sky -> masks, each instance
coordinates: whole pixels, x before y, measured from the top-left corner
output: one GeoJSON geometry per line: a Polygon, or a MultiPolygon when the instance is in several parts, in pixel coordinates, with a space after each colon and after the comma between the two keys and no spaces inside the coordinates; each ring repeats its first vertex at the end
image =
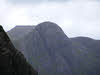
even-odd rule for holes
{"type": "Polygon", "coordinates": [[[17,25],[36,25],[42,22],[46,21],[50,21],[55,23],[59,25],[63,30],[68,37],[74,37],[81,36],[90,37],[95,39],[99,39],[100,41],[100,1],[98,0],[0,0],[0,25],[2,25],[6,32],[7,31],[8,31],[17,25]]]}

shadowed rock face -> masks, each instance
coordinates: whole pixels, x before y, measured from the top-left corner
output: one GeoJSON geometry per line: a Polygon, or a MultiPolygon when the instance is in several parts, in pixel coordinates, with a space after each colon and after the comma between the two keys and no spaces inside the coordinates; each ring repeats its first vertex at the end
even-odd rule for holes
{"type": "Polygon", "coordinates": [[[69,74],[67,75],[72,75],[72,53],[71,42],[69,38],[65,35],[61,28],[54,23],[49,22],[46,22],[42,23],[37,26],[27,35],[22,38],[20,38],[15,42],[16,41],[12,42],[15,44],[16,48],[21,49],[24,54],[29,62],[29,63],[33,65],[34,68],[38,70],[40,75],[64,75],[69,74]],[[35,57],[35,61],[34,59],[35,57]]]}
{"type": "MultiPolygon", "coordinates": [[[[39,75],[99,75],[100,73],[99,71],[100,67],[99,62],[100,64],[100,46],[100,42],[99,40],[95,40],[90,38],[84,37],[68,38],[64,33],[60,27],[56,24],[51,22],[43,22],[38,25],[33,29],[26,35],[20,38],[15,39],[17,40],[12,40],[13,43],[17,49],[21,50],[21,51],[25,56],[30,64],[39,72],[39,75]]],[[[14,37],[11,37],[11,39],[14,39],[14,37]]],[[[19,35],[18,33],[17,35],[19,35]]],[[[26,34],[26,31],[25,32],[26,34]]]]}
{"type": "Polygon", "coordinates": [[[22,53],[15,48],[14,47],[9,38],[1,26],[0,27],[0,73],[3,75],[38,75],[36,71],[32,68],[30,64],[28,64],[22,53]]]}
{"type": "Polygon", "coordinates": [[[42,23],[37,26],[36,26],[35,30],[37,30],[41,36],[41,38],[42,38],[47,42],[48,48],[57,48],[55,47],[60,48],[64,46],[64,45],[68,46],[66,45],[70,45],[71,42],[69,38],[67,37],[59,26],[57,26],[57,24],[50,22],[46,22],[42,23]],[[65,41],[66,41],[66,42],[65,43],[65,41]]]}
{"type": "MultiPolygon", "coordinates": [[[[72,73],[72,62],[71,64],[72,58],[72,52],[71,43],[70,39],[66,36],[62,30],[57,24],[50,22],[44,22],[35,27],[35,31],[37,31],[40,37],[43,42],[45,49],[45,50],[48,54],[51,60],[49,63],[48,68],[52,68],[50,69],[54,71],[51,71],[52,75],[58,75],[56,74],[61,75],[67,75],[65,74],[71,75],[72,73]],[[50,67],[51,66],[53,67],[50,67]]],[[[46,60],[45,58],[44,62],[46,60]]]]}

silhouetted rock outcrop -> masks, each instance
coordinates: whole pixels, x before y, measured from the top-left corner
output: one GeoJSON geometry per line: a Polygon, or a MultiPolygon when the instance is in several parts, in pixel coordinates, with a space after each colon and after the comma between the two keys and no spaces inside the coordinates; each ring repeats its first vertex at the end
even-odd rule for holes
{"type": "Polygon", "coordinates": [[[1,26],[0,27],[0,74],[3,75],[38,75],[38,73],[33,69],[31,65],[27,63],[26,59],[25,59],[23,54],[15,48],[14,47],[9,38],[1,26]]]}

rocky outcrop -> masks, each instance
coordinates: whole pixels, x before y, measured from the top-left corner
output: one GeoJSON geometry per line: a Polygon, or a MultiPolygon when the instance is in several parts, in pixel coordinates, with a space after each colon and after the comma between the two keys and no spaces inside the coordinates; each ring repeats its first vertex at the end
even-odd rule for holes
{"type": "Polygon", "coordinates": [[[14,47],[6,33],[3,29],[1,25],[0,28],[0,73],[3,75],[38,75],[38,74],[26,60],[23,54],[14,47]]]}
{"type": "MultiPolygon", "coordinates": [[[[51,22],[44,22],[39,24],[33,29],[32,29],[24,36],[20,38],[15,39],[17,40],[12,40],[13,43],[17,49],[21,50],[21,51],[25,56],[30,64],[39,72],[39,75],[98,75],[100,74],[99,69],[100,71],[100,45],[100,40],[95,40],[87,37],[83,37],[69,38],[65,35],[61,28],[56,24],[51,22]]],[[[26,33],[27,29],[25,29],[24,33],[26,33]]],[[[14,39],[14,36],[10,38],[13,39],[14,39]]],[[[18,33],[16,36],[19,35],[18,33]]],[[[17,32],[19,30],[18,28],[17,32]]]]}
{"type": "Polygon", "coordinates": [[[35,69],[38,70],[40,75],[64,75],[69,74],[67,75],[72,75],[72,60],[73,56],[72,53],[72,49],[71,44],[72,44],[70,40],[64,33],[60,27],[56,24],[51,22],[46,22],[42,23],[37,26],[32,30],[31,31],[30,33],[22,38],[18,39],[15,43],[15,40],[14,43],[16,47],[16,48],[21,49],[24,54],[29,62],[31,64],[32,64],[35,69]]]}

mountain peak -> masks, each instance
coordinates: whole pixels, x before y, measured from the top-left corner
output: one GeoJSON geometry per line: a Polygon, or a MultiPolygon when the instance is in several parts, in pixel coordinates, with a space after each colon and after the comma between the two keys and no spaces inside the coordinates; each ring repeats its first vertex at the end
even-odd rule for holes
{"type": "Polygon", "coordinates": [[[54,29],[56,29],[54,28],[62,30],[57,24],[49,21],[48,21],[44,22],[43,22],[37,25],[37,29],[39,26],[40,28],[51,29],[51,28],[54,29]]]}
{"type": "Polygon", "coordinates": [[[13,37],[15,39],[19,39],[17,38],[22,37],[30,32],[32,31],[30,30],[32,30],[36,27],[34,26],[27,26],[29,25],[25,26],[27,25],[22,26],[18,25],[19,26],[15,26],[14,28],[7,32],[7,33],[11,39],[13,37]]]}
{"type": "Polygon", "coordinates": [[[44,22],[43,22],[37,25],[35,29],[39,30],[38,31],[40,30],[44,33],[42,34],[49,33],[63,33],[63,30],[55,23],[48,21],[44,22]]]}
{"type": "Polygon", "coordinates": [[[0,32],[4,31],[2,26],[0,24],[0,32]]]}
{"type": "Polygon", "coordinates": [[[49,25],[47,26],[52,25],[56,25],[58,24],[48,21],[46,21],[41,23],[38,25],[44,24],[45,25],[49,25]]]}
{"type": "Polygon", "coordinates": [[[61,47],[61,45],[65,44],[64,40],[65,42],[66,40],[66,44],[70,44],[70,40],[65,34],[61,28],[56,24],[52,22],[46,21],[48,22],[45,22],[38,24],[35,28],[39,33],[43,40],[44,38],[45,40],[48,44],[49,47],[61,47]]]}

